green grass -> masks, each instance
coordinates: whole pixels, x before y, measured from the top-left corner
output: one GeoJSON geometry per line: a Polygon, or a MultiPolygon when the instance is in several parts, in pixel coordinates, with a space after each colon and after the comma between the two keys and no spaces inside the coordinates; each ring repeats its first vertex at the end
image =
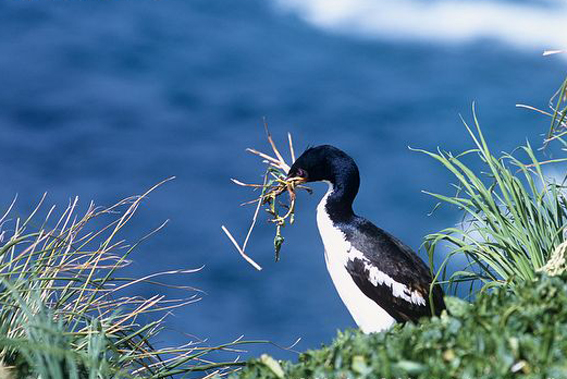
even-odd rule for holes
{"type": "Polygon", "coordinates": [[[450,315],[446,312],[439,318],[425,319],[419,324],[398,325],[386,332],[365,335],[358,331],[341,331],[331,345],[301,354],[297,363],[286,361],[277,361],[266,355],[248,362],[247,366],[233,377],[243,379],[298,378],[410,378],[418,379],[445,378],[567,378],[567,327],[567,286],[564,277],[549,277],[537,275],[537,281],[525,281],[518,284],[516,292],[508,291],[506,287],[497,287],[491,292],[482,292],[472,304],[456,298],[447,298],[450,315]]]}
{"type": "Polygon", "coordinates": [[[538,154],[528,143],[517,148],[513,154],[506,153],[494,154],[485,139],[473,108],[473,127],[463,121],[473,143],[473,148],[459,154],[439,150],[435,153],[418,149],[443,165],[454,177],[454,195],[448,195],[426,192],[441,202],[455,206],[463,213],[461,224],[427,235],[424,244],[432,263],[436,254],[446,254],[435,278],[455,289],[462,283],[472,284],[479,281],[485,285],[506,285],[512,288],[519,282],[534,279],[536,272],[546,264],[551,254],[564,240],[564,231],[567,220],[567,202],[563,186],[544,174],[544,168],[554,165],[561,166],[567,159],[561,158],[539,162],[538,154]],[[454,259],[467,264],[455,272],[449,273],[447,269],[454,259]],[[472,165],[481,165],[481,170],[472,170],[472,165]]]}
{"type": "Polygon", "coordinates": [[[563,138],[567,133],[567,77],[550,100],[549,105],[551,112],[541,112],[551,117],[551,124],[545,143],[558,139],[565,148],[567,145],[563,138]]]}
{"type": "MultiPolygon", "coordinates": [[[[213,347],[190,342],[183,346],[157,347],[154,344],[165,325],[165,317],[172,309],[198,301],[198,292],[190,288],[179,288],[187,297],[169,300],[162,294],[147,298],[135,295],[134,285],[142,283],[160,287],[160,278],[164,276],[189,274],[195,270],[176,270],[150,275],[143,278],[129,278],[120,273],[130,262],[130,257],[138,245],[164,225],[130,245],[120,237],[145,197],[156,187],[144,194],[128,198],[110,207],[95,207],[92,203],[83,214],[79,214],[77,198],[57,216],[55,208],[44,209],[45,219],[38,218],[43,208],[42,203],[27,219],[13,218],[10,208],[0,220],[2,238],[0,242],[0,374],[17,378],[63,379],[148,378],[155,379],[176,376],[221,373],[241,364],[236,362],[213,363],[207,357],[211,351],[227,349],[246,342],[239,341],[222,346],[213,347]]],[[[236,357],[235,353],[230,353],[231,360],[236,357]]]]}

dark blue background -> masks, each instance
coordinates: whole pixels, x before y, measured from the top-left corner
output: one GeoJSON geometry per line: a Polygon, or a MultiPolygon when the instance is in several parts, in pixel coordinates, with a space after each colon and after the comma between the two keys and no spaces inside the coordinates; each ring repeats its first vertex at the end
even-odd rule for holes
{"type": "MultiPolygon", "coordinates": [[[[164,280],[198,287],[207,293],[201,302],[176,311],[163,340],[179,343],[187,341],[186,333],[220,344],[243,334],[249,339],[269,339],[284,346],[302,336],[298,351],[331,341],[336,330],[355,326],[336,294],[324,267],[323,250],[315,224],[315,207],[325,188],[315,185],[315,195],[300,194],[296,226],[287,230],[280,264],[273,263],[272,228],[261,221],[249,251],[265,269],[257,273],[238,256],[219,228],[224,223],[242,238],[253,210],[237,207],[252,194],[228,182],[231,176],[248,181],[259,181],[263,166],[243,150],[251,146],[267,150],[260,119],[266,115],[276,138],[283,144],[287,130],[293,133],[299,152],[309,144],[333,143],[352,155],[359,164],[363,182],[355,209],[417,249],[424,235],[455,223],[460,216],[449,208],[427,217],[435,202],[419,192],[423,189],[450,193],[449,175],[431,159],[407,149],[407,145],[431,149],[439,146],[456,151],[472,147],[457,114],[470,119],[472,100],[476,101],[482,125],[495,150],[509,150],[528,139],[538,146],[549,122],[534,113],[514,108],[518,102],[544,107],[565,73],[565,60],[560,57],[541,58],[541,49],[521,50],[487,39],[459,45],[352,37],[317,30],[293,15],[279,12],[269,2],[257,0],[24,1],[4,0],[0,5],[0,199],[5,208],[18,193],[17,214],[26,215],[46,190],[49,194],[47,202],[65,208],[69,198],[79,194],[83,210],[91,199],[107,206],[126,196],[139,193],[173,174],[178,178],[152,194],[126,236],[134,241],[166,219],[172,220],[166,229],[140,247],[130,270],[137,275],[171,269],[205,267],[200,273],[164,280]]],[[[156,290],[142,285],[138,290],[150,295],[156,290]]],[[[262,346],[251,349],[253,355],[267,349],[262,346]]],[[[288,356],[275,348],[276,356],[288,356]]]]}

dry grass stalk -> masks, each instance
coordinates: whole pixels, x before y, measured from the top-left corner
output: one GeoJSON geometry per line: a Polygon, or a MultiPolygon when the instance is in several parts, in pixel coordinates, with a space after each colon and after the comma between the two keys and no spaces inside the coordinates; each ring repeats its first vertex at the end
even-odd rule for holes
{"type": "MultiPolygon", "coordinates": [[[[529,105],[521,104],[516,104],[517,107],[532,110],[548,117],[551,119],[551,124],[544,141],[542,149],[545,149],[551,141],[558,140],[564,147],[567,146],[567,141],[565,141],[565,136],[567,136],[567,79],[565,79],[561,85],[550,99],[549,106],[550,111],[545,111],[529,105]]],[[[557,50],[555,51],[551,51],[544,55],[563,53],[567,52],[557,50]]]]}

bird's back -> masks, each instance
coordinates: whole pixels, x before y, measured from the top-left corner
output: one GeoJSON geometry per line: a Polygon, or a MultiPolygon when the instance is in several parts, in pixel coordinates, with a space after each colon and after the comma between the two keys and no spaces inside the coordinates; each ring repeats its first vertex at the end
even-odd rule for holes
{"type": "Polygon", "coordinates": [[[384,308],[398,321],[415,321],[422,317],[432,316],[432,311],[438,316],[445,307],[442,290],[439,285],[435,285],[431,293],[432,307],[430,301],[430,291],[432,279],[430,272],[425,264],[413,250],[395,237],[361,217],[356,217],[354,222],[340,227],[355,250],[361,252],[364,257],[351,259],[347,264],[347,270],[361,290],[384,308]]]}

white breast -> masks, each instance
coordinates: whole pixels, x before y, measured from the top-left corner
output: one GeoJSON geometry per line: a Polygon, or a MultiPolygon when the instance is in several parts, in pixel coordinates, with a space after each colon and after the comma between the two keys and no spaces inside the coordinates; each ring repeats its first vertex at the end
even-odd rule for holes
{"type": "Polygon", "coordinates": [[[389,328],[395,323],[395,319],[391,316],[375,302],[364,294],[358,287],[346,269],[346,264],[349,259],[360,258],[364,258],[363,254],[354,248],[347,240],[343,232],[334,226],[325,208],[328,196],[334,191],[332,186],[329,182],[329,190],[318,205],[317,212],[317,222],[319,230],[325,249],[325,257],[326,265],[335,287],[339,295],[357,324],[364,333],[368,333],[377,332],[389,328]]]}

